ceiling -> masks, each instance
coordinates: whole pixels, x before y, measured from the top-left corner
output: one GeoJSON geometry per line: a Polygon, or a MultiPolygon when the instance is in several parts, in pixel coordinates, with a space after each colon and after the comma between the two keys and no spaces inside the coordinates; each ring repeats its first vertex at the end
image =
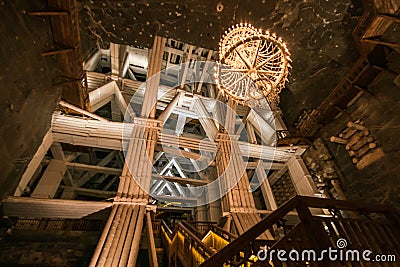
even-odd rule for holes
{"type": "Polygon", "coordinates": [[[293,65],[292,72],[286,89],[281,94],[281,107],[283,111],[285,120],[290,128],[303,110],[316,107],[334,88],[359,56],[353,40],[352,31],[363,11],[361,4],[357,1],[344,0],[340,1],[326,0],[267,0],[251,1],[247,0],[239,1],[202,1],[198,0],[178,1],[163,1],[159,0],[139,1],[78,1],[82,44],[84,56],[88,54],[90,50],[97,47],[108,48],[109,42],[146,47],[151,47],[155,35],[168,37],[198,46],[217,50],[220,37],[229,27],[237,23],[244,22],[251,23],[256,27],[275,32],[285,40],[292,55],[293,65]]]}

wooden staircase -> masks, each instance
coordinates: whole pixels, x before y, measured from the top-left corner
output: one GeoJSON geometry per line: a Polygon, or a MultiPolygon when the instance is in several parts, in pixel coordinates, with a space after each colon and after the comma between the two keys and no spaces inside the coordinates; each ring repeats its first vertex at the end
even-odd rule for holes
{"type": "Polygon", "coordinates": [[[398,266],[394,259],[400,260],[400,218],[398,210],[391,207],[378,204],[369,204],[352,201],[344,201],[300,196],[296,196],[239,236],[234,235],[213,224],[208,224],[208,230],[199,231],[194,226],[184,222],[177,224],[173,232],[163,221],[161,227],[162,237],[169,261],[169,266],[200,266],[204,267],[229,266],[366,266],[398,266]],[[311,260],[282,262],[275,256],[269,261],[261,261],[257,256],[260,250],[285,250],[288,254],[292,249],[301,252],[307,250],[315,250],[317,260],[323,251],[329,248],[343,251],[343,256],[348,251],[358,250],[361,255],[364,250],[368,250],[372,252],[369,258],[374,259],[375,255],[391,255],[392,262],[377,262],[371,263],[363,261],[361,256],[360,261],[330,260],[325,252],[325,258],[318,261],[313,259],[311,254],[311,260]],[[273,240],[259,239],[267,230],[273,235],[273,240]],[[343,242],[339,246],[338,239],[346,243],[342,248],[343,242]]]}

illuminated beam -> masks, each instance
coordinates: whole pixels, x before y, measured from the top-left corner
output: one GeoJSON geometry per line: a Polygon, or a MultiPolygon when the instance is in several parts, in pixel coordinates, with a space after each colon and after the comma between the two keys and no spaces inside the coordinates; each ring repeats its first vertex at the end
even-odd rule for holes
{"type": "Polygon", "coordinates": [[[21,196],[31,179],[37,169],[38,168],[51,145],[52,145],[53,141],[52,129],[50,129],[44,136],[42,142],[39,146],[36,152],[33,156],[31,160],[28,164],[23,174],[22,175],[17,187],[14,193],[14,196],[21,196]]]}

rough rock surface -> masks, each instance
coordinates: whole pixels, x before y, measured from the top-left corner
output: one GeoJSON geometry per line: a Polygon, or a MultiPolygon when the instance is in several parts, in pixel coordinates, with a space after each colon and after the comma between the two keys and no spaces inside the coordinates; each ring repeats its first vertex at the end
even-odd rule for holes
{"type": "Polygon", "coordinates": [[[1,64],[0,73],[0,91],[1,97],[0,106],[1,110],[0,117],[1,124],[0,131],[1,140],[0,149],[0,168],[1,172],[0,187],[0,197],[7,193],[12,193],[23,170],[32,157],[34,152],[40,144],[45,133],[50,126],[51,114],[55,107],[56,101],[60,94],[60,88],[51,87],[58,77],[56,60],[51,57],[40,57],[41,52],[52,49],[52,41],[50,25],[48,17],[37,17],[29,16],[27,12],[42,9],[46,6],[45,1],[2,1],[0,7],[0,15],[2,19],[0,26],[0,34],[1,38],[0,55],[1,64]]]}

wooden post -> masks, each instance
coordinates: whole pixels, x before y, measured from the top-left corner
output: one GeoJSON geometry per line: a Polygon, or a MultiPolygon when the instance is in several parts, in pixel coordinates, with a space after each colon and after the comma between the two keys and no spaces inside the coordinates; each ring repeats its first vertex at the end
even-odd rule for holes
{"type": "Polygon", "coordinates": [[[342,138],[334,136],[331,136],[330,141],[330,142],[334,143],[333,142],[335,143],[342,144],[347,144],[348,142],[349,141],[342,138]]]}
{"type": "Polygon", "coordinates": [[[154,118],[156,109],[158,88],[159,87],[161,66],[162,64],[162,60],[165,44],[166,38],[161,38],[163,37],[156,36],[154,40],[153,48],[151,51],[150,59],[149,63],[149,67],[147,75],[146,90],[144,96],[141,114],[142,117],[154,118]]]}
{"type": "Polygon", "coordinates": [[[127,266],[136,266],[137,257],[139,250],[140,240],[143,224],[143,219],[145,210],[145,206],[140,206],[139,216],[138,216],[133,238],[131,247],[130,248],[129,256],[127,266]]]}
{"type": "Polygon", "coordinates": [[[109,216],[106,224],[104,227],[103,231],[97,244],[96,248],[89,264],[89,267],[95,267],[98,259],[102,251],[103,246],[105,242],[109,232],[112,225],[112,223],[118,207],[117,205],[114,205],[109,216]]]}
{"type": "Polygon", "coordinates": [[[151,211],[147,211],[146,214],[147,222],[147,226],[149,242],[149,256],[150,266],[153,267],[158,267],[157,256],[155,244],[153,231],[152,226],[151,211]]]}

